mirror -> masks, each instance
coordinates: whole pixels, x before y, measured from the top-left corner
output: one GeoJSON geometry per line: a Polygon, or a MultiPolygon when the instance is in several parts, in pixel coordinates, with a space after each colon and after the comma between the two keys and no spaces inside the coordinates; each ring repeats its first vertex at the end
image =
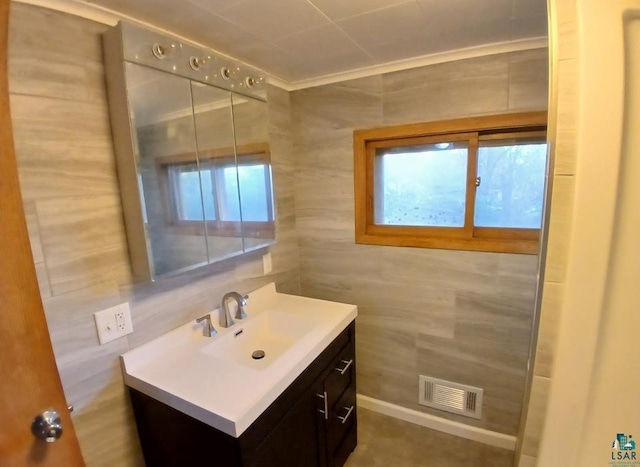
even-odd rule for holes
{"type": "Polygon", "coordinates": [[[237,159],[239,191],[242,209],[242,229],[245,253],[272,244],[275,240],[275,211],[273,197],[271,167],[268,139],[268,126],[267,103],[258,100],[234,94],[232,97],[237,159]]]}
{"type": "Polygon", "coordinates": [[[265,102],[181,77],[132,63],[124,63],[129,115],[144,228],[146,247],[151,279],[178,273],[270,245],[275,241],[275,219],[268,138],[267,110],[265,102]]]}
{"type": "Polygon", "coordinates": [[[194,118],[197,140],[203,201],[205,209],[207,240],[210,262],[223,259],[243,251],[243,243],[241,221],[241,213],[234,139],[232,97],[230,92],[195,82],[191,82],[193,100],[194,118]]]}
{"type": "Polygon", "coordinates": [[[145,228],[150,267],[154,277],[182,271],[208,262],[207,246],[205,240],[205,228],[200,189],[197,155],[197,144],[191,109],[191,90],[189,80],[126,62],[125,69],[129,100],[129,108],[134,146],[145,228]]]}

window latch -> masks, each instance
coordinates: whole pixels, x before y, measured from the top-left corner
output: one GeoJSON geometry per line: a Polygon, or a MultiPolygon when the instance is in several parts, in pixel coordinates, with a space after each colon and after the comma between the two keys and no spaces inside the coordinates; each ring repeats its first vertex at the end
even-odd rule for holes
{"type": "Polygon", "coordinates": [[[477,178],[476,176],[475,185],[476,187],[480,187],[481,183],[481,178],[479,175],[477,178]]]}

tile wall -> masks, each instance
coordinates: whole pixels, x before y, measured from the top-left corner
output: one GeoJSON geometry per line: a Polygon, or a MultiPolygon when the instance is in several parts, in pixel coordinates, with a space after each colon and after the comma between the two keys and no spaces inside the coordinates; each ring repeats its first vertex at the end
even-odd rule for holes
{"type": "Polygon", "coordinates": [[[296,183],[296,213],[300,251],[301,286],[303,295],[354,303],[360,308],[357,328],[358,392],[384,401],[515,436],[519,426],[533,314],[537,264],[537,256],[354,245],[353,158],[353,129],[472,116],[547,109],[547,50],[535,50],[452,62],[292,92],[292,109],[297,172],[296,183]],[[422,407],[417,403],[419,373],[484,388],[483,419],[476,420],[422,407]]]}
{"type": "Polygon", "coordinates": [[[277,244],[272,247],[273,272],[264,277],[260,253],[228,261],[182,277],[146,285],[132,285],[109,120],[100,37],[106,26],[61,13],[13,2],[11,6],[9,59],[11,106],[21,188],[40,287],[55,354],[68,402],[74,406],[73,420],[87,465],[142,465],[135,427],[121,375],[118,355],[216,307],[223,293],[233,289],[245,292],[274,280],[279,291],[299,293],[298,249],[295,233],[294,191],[294,169],[288,92],[269,88],[270,137],[277,210],[277,244]],[[135,332],[127,337],[99,346],[92,315],[96,311],[125,301],[130,301],[135,332]],[[44,39],[42,31],[56,31],[54,40],[44,39]]]}

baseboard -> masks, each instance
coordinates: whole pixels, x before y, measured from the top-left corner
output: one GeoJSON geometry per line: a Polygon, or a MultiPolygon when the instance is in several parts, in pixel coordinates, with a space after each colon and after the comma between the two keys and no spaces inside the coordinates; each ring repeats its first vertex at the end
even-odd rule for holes
{"type": "Polygon", "coordinates": [[[366,396],[359,394],[357,396],[357,403],[359,407],[377,412],[425,427],[460,437],[497,447],[510,450],[515,450],[516,441],[516,437],[464,424],[403,407],[366,396]]]}

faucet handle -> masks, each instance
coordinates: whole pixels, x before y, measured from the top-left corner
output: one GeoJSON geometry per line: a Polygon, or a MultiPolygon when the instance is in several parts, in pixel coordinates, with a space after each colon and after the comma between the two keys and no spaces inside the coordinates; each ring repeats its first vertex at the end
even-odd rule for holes
{"type": "Polygon", "coordinates": [[[212,315],[208,314],[196,319],[196,322],[199,323],[206,321],[206,323],[203,329],[203,336],[207,337],[211,337],[218,333],[217,332],[213,326],[211,320],[211,316],[212,315]]]}
{"type": "Polygon", "coordinates": [[[247,315],[243,307],[246,306],[249,298],[249,295],[243,295],[245,296],[241,296],[241,299],[238,304],[236,311],[235,319],[243,319],[247,317],[247,315]]]}

